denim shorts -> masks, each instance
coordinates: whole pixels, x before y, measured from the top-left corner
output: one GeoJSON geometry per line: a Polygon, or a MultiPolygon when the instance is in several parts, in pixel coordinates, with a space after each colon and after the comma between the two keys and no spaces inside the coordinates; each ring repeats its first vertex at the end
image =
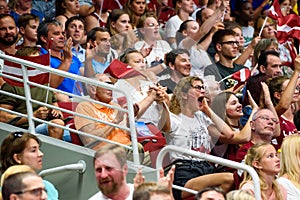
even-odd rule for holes
{"type": "MultiPolygon", "coordinates": [[[[40,124],[36,126],[35,131],[35,132],[39,134],[46,135],[48,136],[49,135],[48,132],[48,125],[46,124],[40,124]]],[[[71,139],[70,132],[68,130],[64,130],[63,136],[63,140],[67,142],[72,142],[71,139]]]]}

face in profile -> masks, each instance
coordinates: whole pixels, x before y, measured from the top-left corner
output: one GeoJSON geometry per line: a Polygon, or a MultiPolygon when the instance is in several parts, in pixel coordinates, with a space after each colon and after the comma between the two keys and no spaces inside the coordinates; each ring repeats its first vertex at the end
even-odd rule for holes
{"type": "Polygon", "coordinates": [[[47,195],[43,181],[41,177],[35,176],[28,176],[30,177],[25,177],[22,182],[25,186],[25,187],[22,192],[22,193],[17,195],[19,200],[45,200],[47,199],[47,195]]]}
{"type": "Polygon", "coordinates": [[[40,151],[40,147],[37,141],[36,140],[31,138],[32,139],[29,139],[24,150],[19,154],[15,154],[14,157],[17,163],[21,164],[25,164],[30,166],[35,170],[41,170],[43,165],[42,161],[44,154],[40,151]]]}

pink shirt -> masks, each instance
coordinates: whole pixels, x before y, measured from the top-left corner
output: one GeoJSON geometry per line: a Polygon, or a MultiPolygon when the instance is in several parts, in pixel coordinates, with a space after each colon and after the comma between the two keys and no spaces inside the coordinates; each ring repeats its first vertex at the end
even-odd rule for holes
{"type": "MultiPolygon", "coordinates": [[[[249,192],[254,195],[254,186],[252,181],[248,181],[250,182],[246,182],[241,188],[241,190],[244,190],[249,192]]],[[[278,184],[279,186],[280,192],[283,197],[284,200],[287,200],[287,192],[286,190],[282,185],[278,184]]],[[[268,197],[267,196],[267,200],[277,200],[275,195],[275,191],[273,190],[272,194],[268,197]]]]}

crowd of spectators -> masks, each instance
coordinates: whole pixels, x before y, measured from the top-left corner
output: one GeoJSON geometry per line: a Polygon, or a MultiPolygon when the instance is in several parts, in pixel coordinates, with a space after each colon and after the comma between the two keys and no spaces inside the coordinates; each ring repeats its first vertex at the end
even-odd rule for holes
{"type": "MultiPolygon", "coordinates": [[[[167,145],[174,145],[189,150],[210,154],[252,166],[259,175],[263,200],[286,199],[290,200],[300,198],[299,174],[300,163],[287,158],[287,154],[300,161],[298,140],[299,114],[299,87],[300,59],[298,46],[300,42],[297,38],[289,37],[284,43],[277,33],[277,21],[268,16],[273,2],[266,0],[171,0],[124,0],[116,1],[94,0],[62,0],[50,1],[0,0],[0,49],[1,53],[27,58],[46,54],[50,56],[50,67],[77,75],[87,77],[115,87],[126,92],[133,103],[135,121],[143,124],[144,128],[151,124],[160,130],[167,145]]],[[[124,112],[111,108],[112,105],[128,109],[124,94],[97,86],[89,85],[51,73],[48,85],[59,92],[49,92],[41,88],[31,88],[32,98],[56,106],[61,102],[70,103],[77,101],[72,95],[85,96],[93,101],[80,101],[75,111],[89,117],[75,116],[73,123],[76,130],[125,145],[132,145],[129,132],[100,122],[99,120],[121,126],[128,126],[128,117],[124,112]]],[[[250,199],[253,194],[253,182],[248,173],[209,163],[202,159],[171,152],[169,156],[169,166],[174,165],[167,176],[162,178],[186,188],[200,191],[196,199],[211,193],[216,195],[215,199],[226,199],[250,199]]],[[[117,199],[126,196],[130,199],[142,199],[141,196],[146,196],[150,199],[162,197],[169,199],[185,199],[192,198],[193,194],[180,191],[158,183],[144,183],[142,175],[138,173],[135,179],[135,186],[126,184],[127,164],[121,158],[124,152],[115,152],[115,146],[106,147],[104,141],[98,141],[85,135],[80,137],[83,145],[94,144],[90,147],[97,151],[94,162],[100,192],[90,199],[106,198],[117,199]],[[110,188],[110,181],[102,182],[102,174],[108,167],[118,171],[105,174],[121,185],[110,188]]],[[[39,150],[39,140],[22,133],[12,133],[1,146],[1,168],[3,172],[12,165],[27,164],[37,171],[42,166],[33,166],[20,156],[25,156],[27,148],[34,148],[37,153],[37,159],[42,159],[43,155],[39,150]],[[23,138],[27,138],[21,148],[11,149],[17,142],[23,138]]],[[[63,126],[67,123],[61,111],[33,104],[33,116],[63,126]]],[[[70,132],[57,127],[36,122],[35,132],[72,143],[70,132]]],[[[25,114],[27,113],[25,101],[0,93],[0,107],[25,114]]],[[[0,109],[0,121],[28,129],[28,119],[0,109]]],[[[275,0],[279,7],[279,16],[298,15],[299,6],[295,0],[275,0]]],[[[18,95],[24,96],[24,89],[6,82],[4,78],[0,77],[0,90],[18,95]]],[[[16,178],[20,181],[30,176],[41,184],[40,178],[33,171],[16,178]]],[[[38,195],[44,196],[45,187],[40,185],[38,195]]],[[[139,149],[143,152],[142,142],[139,149]]],[[[48,198],[54,195],[48,192],[48,198]]],[[[142,157],[146,159],[146,152],[142,157]]]]}

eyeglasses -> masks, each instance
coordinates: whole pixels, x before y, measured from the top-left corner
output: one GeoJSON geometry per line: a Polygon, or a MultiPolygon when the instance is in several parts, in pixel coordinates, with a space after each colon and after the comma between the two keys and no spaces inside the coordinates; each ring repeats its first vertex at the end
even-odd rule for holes
{"type": "Polygon", "coordinates": [[[112,82],[107,82],[109,81],[105,82],[107,84],[114,85],[114,83],[112,82]]]}
{"type": "Polygon", "coordinates": [[[270,118],[269,116],[263,115],[264,116],[259,116],[255,119],[252,120],[254,121],[259,118],[260,119],[261,119],[265,121],[267,121],[271,120],[273,123],[277,124],[280,122],[275,118],[270,118]]]}
{"type": "Polygon", "coordinates": [[[18,139],[16,138],[21,138],[22,137],[24,133],[22,132],[14,132],[13,135],[14,136],[13,140],[18,139]]]}
{"type": "Polygon", "coordinates": [[[204,85],[196,85],[191,87],[194,88],[200,91],[201,91],[202,88],[204,91],[205,87],[204,85]]]}
{"type": "Polygon", "coordinates": [[[19,192],[15,192],[14,194],[18,195],[26,193],[29,193],[35,196],[42,196],[43,192],[47,193],[47,190],[44,188],[36,188],[34,189],[21,191],[19,192]]]}
{"type": "Polygon", "coordinates": [[[220,42],[221,45],[226,44],[233,46],[234,46],[234,44],[238,46],[239,44],[239,42],[237,41],[227,41],[225,42],[220,42]]]}

